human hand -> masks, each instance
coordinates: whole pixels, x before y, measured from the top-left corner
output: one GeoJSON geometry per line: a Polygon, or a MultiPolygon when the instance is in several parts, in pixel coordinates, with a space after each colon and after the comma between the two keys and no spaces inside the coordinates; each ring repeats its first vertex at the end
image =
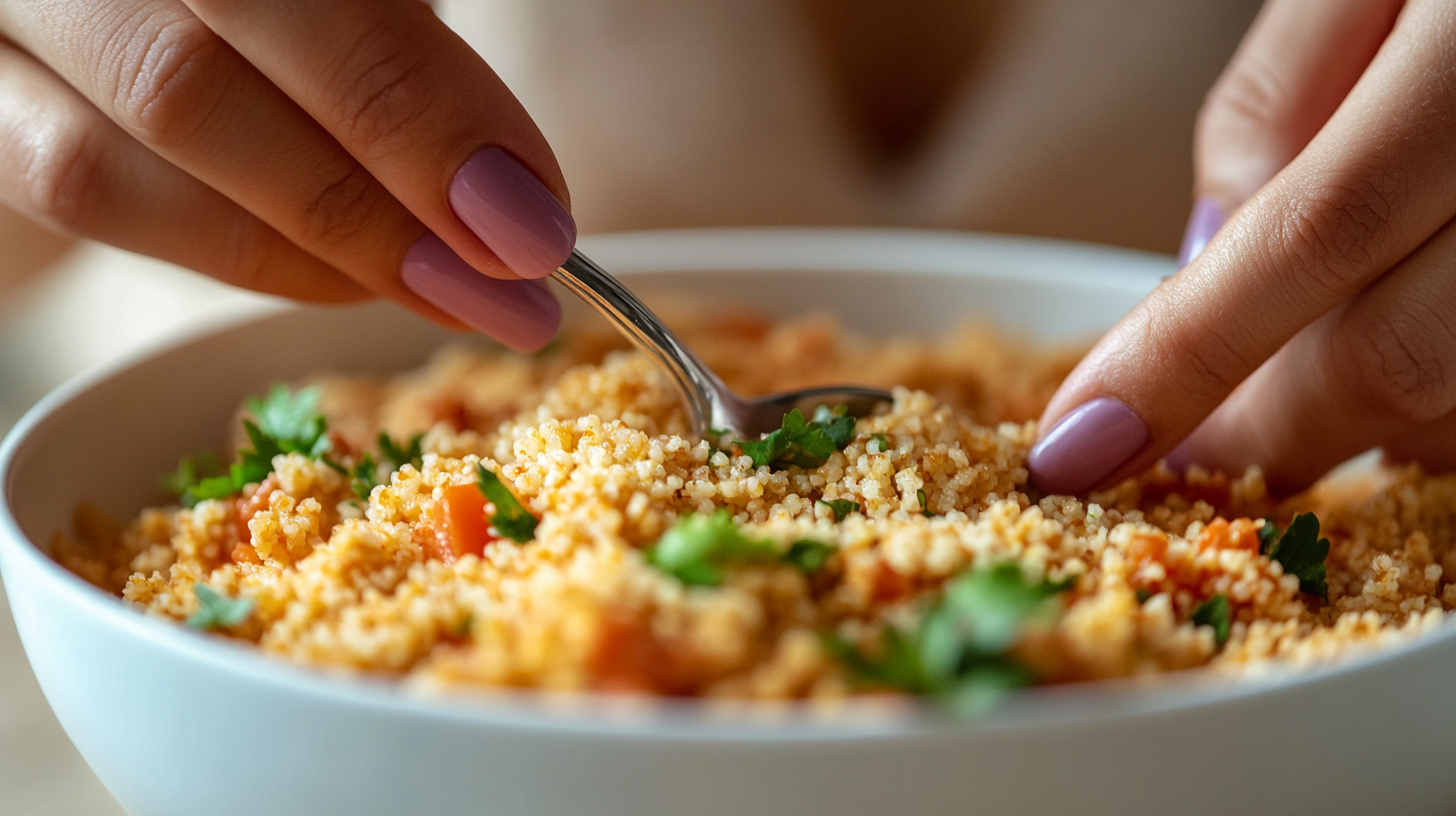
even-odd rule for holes
{"type": "Polygon", "coordinates": [[[1456,466],[1456,72],[1456,4],[1430,0],[1270,0],[1204,106],[1198,125],[1195,155],[1198,201],[1185,250],[1206,249],[1123,319],[1072,372],[1042,415],[1043,435],[1028,461],[1034,484],[1050,492],[1079,492],[1136,474],[1167,454],[1175,470],[1191,462],[1232,473],[1260,464],[1276,492],[1302,488],[1345,459],[1373,447],[1438,468],[1456,466]]]}
{"type": "Polygon", "coordinates": [[[549,341],[559,324],[560,307],[540,280],[568,256],[577,236],[562,176],[548,145],[524,109],[489,67],[418,0],[0,0],[0,200],[54,228],[188,266],[231,284],[303,300],[339,303],[379,293],[443,324],[474,327],[518,349],[535,349],[549,341]]]}

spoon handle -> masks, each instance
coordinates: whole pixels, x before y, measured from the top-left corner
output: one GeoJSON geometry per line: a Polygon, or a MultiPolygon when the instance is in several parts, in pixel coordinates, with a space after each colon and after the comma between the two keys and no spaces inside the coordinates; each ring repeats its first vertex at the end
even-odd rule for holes
{"type": "Polygon", "coordinates": [[[722,383],[660,319],[622,284],[575,248],[562,266],[553,273],[553,277],[604,316],[638,348],[649,356],[671,377],[687,409],[694,435],[701,437],[709,424],[726,414],[720,396],[725,389],[722,383]]]}

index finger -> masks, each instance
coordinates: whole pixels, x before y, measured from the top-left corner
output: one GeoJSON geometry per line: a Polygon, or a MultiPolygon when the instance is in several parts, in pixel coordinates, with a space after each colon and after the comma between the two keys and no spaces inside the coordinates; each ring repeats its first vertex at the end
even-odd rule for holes
{"type": "Polygon", "coordinates": [[[417,0],[184,0],[192,11],[313,117],[432,232],[472,266],[498,277],[544,277],[563,262],[575,244],[576,225],[565,207],[567,189],[551,150],[529,115],[483,59],[417,0]]]}
{"type": "Polygon", "coordinates": [[[1456,213],[1456,143],[1449,138],[1456,115],[1455,65],[1444,46],[1456,32],[1456,21],[1442,2],[1410,2],[1377,57],[1327,124],[1297,158],[1237,212],[1195,261],[1164,283],[1110,332],[1071,374],[1043,415],[1044,436],[1028,462],[1035,484],[1050,492],[1080,492],[1142,471],[1178,443],[1242,381],[1306,325],[1355,294],[1423,243],[1456,213]]]}

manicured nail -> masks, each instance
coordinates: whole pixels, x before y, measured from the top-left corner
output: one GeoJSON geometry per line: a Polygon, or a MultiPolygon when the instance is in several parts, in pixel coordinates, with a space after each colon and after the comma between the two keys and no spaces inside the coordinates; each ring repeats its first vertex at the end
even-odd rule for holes
{"type": "Polygon", "coordinates": [[[501,280],[489,277],[470,266],[433,233],[427,233],[407,252],[400,271],[405,285],[423,299],[488,336],[518,351],[533,352],[546,345],[555,335],[559,327],[561,315],[560,305],[542,280],[501,280]]]}
{"type": "Polygon", "coordinates": [[[500,148],[487,147],[471,155],[457,172],[449,187],[448,198],[455,213],[512,271],[524,278],[540,278],[549,275],[565,261],[576,244],[577,228],[572,216],[534,174],[511,155],[500,148]]]}
{"type": "Polygon", "coordinates": [[[1142,448],[1149,436],[1147,425],[1139,415],[1123,402],[1111,397],[1100,397],[1084,403],[1062,417],[1029,454],[1027,464],[1033,486],[1047,494],[1077,494],[1093,488],[1142,448]]]}
{"type": "Polygon", "coordinates": [[[1221,207],[1210,197],[1200,196],[1195,203],[1188,222],[1178,258],[1178,265],[1181,269],[1198,256],[1221,227],[1227,218],[1221,207]]]}
{"type": "Polygon", "coordinates": [[[1185,440],[1163,458],[1164,463],[1170,472],[1180,476],[1184,475],[1189,467],[1196,463],[1191,450],[1190,440],[1185,440]]]}

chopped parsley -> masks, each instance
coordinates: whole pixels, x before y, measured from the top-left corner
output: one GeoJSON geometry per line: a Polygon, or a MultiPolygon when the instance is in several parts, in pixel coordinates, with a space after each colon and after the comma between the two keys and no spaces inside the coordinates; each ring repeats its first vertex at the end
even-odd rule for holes
{"type": "Polygon", "coordinates": [[[404,446],[398,444],[386,433],[381,431],[376,440],[381,456],[381,462],[389,467],[390,472],[398,471],[404,464],[409,464],[418,469],[422,468],[422,441],[425,434],[419,433],[412,435],[404,446]]]}
{"type": "Polygon", "coordinates": [[[928,498],[926,492],[922,489],[917,489],[916,493],[920,506],[922,515],[926,517],[934,517],[938,515],[930,510],[928,506],[928,498]]]}
{"type": "Polygon", "coordinates": [[[734,442],[743,453],[751,458],[755,467],[784,467],[795,465],[804,468],[818,467],[837,451],[842,449],[853,439],[856,420],[845,414],[843,408],[832,410],[820,405],[811,421],[806,421],[797,407],[784,416],[780,429],[767,434],[757,441],[738,440],[734,442]]]}
{"type": "Polygon", "coordinates": [[[866,452],[871,454],[886,453],[890,448],[887,437],[884,433],[876,433],[871,436],[871,440],[877,449],[871,451],[868,444],[866,447],[866,452]]]}
{"type": "Polygon", "coordinates": [[[744,534],[726,509],[719,509],[710,515],[690,514],[683,517],[644,553],[649,563],[686,584],[696,586],[716,586],[722,583],[725,565],[737,562],[767,561],[778,555],[771,543],[765,540],[751,538],[744,534]]]}
{"type": "Polygon", "coordinates": [[[476,463],[477,486],[482,495],[494,506],[495,511],[490,517],[490,523],[500,535],[520,543],[525,543],[533,538],[538,521],[516,498],[496,474],[476,463]]]}
{"type": "Polygon", "coordinates": [[[964,573],[947,584],[943,597],[922,617],[919,627],[910,633],[888,625],[883,631],[879,652],[869,657],[838,637],[828,638],[827,646],[859,680],[916,694],[932,695],[959,713],[972,714],[987,708],[1012,689],[1031,684],[1035,678],[1031,670],[1014,659],[1010,653],[1030,623],[1050,623],[1060,609],[1055,597],[1071,585],[1071,581],[1028,583],[1016,563],[1005,563],[964,573]]]}
{"type": "Polygon", "coordinates": [[[821,499],[817,502],[824,505],[830,509],[836,522],[843,521],[850,513],[861,511],[861,506],[858,502],[846,499],[828,500],[821,499]]]}
{"type": "Polygon", "coordinates": [[[191,507],[206,499],[219,499],[235,494],[249,484],[261,483],[272,470],[272,461],[275,456],[296,452],[317,460],[330,448],[326,418],[317,412],[319,389],[307,388],[294,393],[282,384],[275,384],[264,398],[250,397],[245,404],[255,419],[243,419],[243,426],[252,447],[239,451],[239,459],[224,472],[215,465],[216,459],[207,454],[184,458],[173,473],[164,476],[165,487],[178,495],[184,506],[191,507]]]}
{"type": "Polygon", "coordinates": [[[1325,562],[1330,550],[1330,541],[1320,537],[1320,523],[1314,513],[1302,513],[1295,516],[1288,528],[1281,532],[1272,522],[1266,519],[1259,532],[1261,544],[1260,551],[1272,560],[1280,563],[1285,573],[1296,576],[1299,580],[1301,591],[1328,600],[1328,591],[1325,562]]]}
{"type": "Polygon", "coordinates": [[[802,539],[794,542],[782,556],[782,560],[786,563],[805,573],[814,573],[823,567],[836,550],[833,546],[811,539],[802,539]]]}
{"type": "Polygon", "coordinates": [[[1216,645],[1220,648],[1228,641],[1230,626],[1230,608],[1227,596],[1223,594],[1218,594],[1199,605],[1192,614],[1191,621],[1198,626],[1211,626],[1214,630],[1216,645]]]}
{"type": "Polygon", "coordinates": [[[236,626],[246,620],[251,614],[255,605],[252,599],[245,598],[233,599],[221,594],[204,584],[194,584],[194,592],[201,607],[186,620],[186,625],[192,628],[204,630],[214,630],[236,626]]]}
{"type": "Polygon", "coordinates": [[[411,464],[417,469],[422,467],[422,444],[423,434],[414,434],[404,446],[398,444],[383,431],[375,438],[381,455],[377,463],[372,454],[365,452],[352,468],[347,468],[326,457],[322,460],[330,467],[349,478],[351,489],[361,501],[367,501],[374,486],[384,483],[380,480],[381,466],[390,473],[397,471],[405,464],[411,464]]]}
{"type": "Polygon", "coordinates": [[[721,508],[709,515],[691,514],[684,516],[644,553],[646,560],[658,569],[690,586],[717,586],[722,583],[726,567],[733,564],[780,561],[809,574],[823,567],[836,550],[830,545],[807,539],[796,541],[781,555],[771,540],[750,537],[743,532],[727,510],[721,508]]]}

